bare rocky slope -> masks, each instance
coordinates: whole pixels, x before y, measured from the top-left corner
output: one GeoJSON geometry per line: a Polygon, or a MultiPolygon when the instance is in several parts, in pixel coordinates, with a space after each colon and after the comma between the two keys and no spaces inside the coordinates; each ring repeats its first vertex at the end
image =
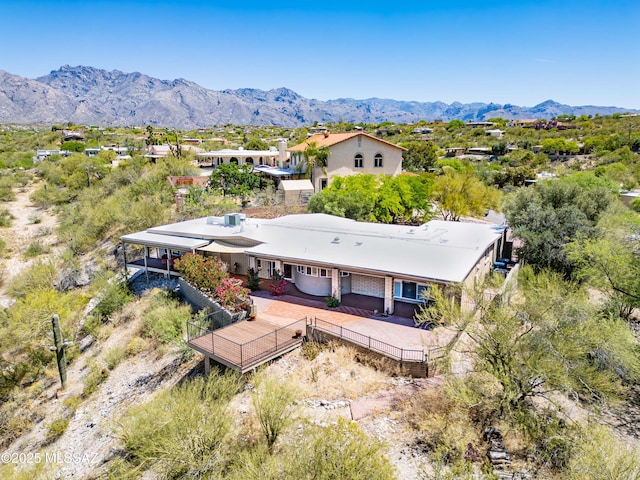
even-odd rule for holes
{"type": "Polygon", "coordinates": [[[560,114],[591,115],[607,115],[632,111],[624,108],[591,106],[572,107],[549,100],[530,108],[507,104],[422,102],[373,98],[361,100],[346,98],[324,101],[305,98],[284,87],[267,91],[248,88],[218,91],[209,90],[185,79],[161,80],[136,72],[108,71],[87,66],[65,66],[32,80],[0,70],[0,123],[46,123],[71,121],[78,124],[113,125],[149,125],[190,129],[231,123],[238,125],[269,125],[289,127],[298,127],[319,122],[379,123],[385,121],[408,123],[424,120],[485,120],[492,117],[515,118],[551,118],[560,114]]]}

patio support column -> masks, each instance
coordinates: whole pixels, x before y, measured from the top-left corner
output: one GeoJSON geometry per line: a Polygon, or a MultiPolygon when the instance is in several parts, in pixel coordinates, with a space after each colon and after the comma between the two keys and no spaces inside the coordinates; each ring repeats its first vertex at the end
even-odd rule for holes
{"type": "Polygon", "coordinates": [[[389,314],[393,314],[394,310],[393,284],[393,277],[387,276],[385,277],[384,300],[384,312],[389,314]]]}
{"type": "Polygon", "coordinates": [[[144,253],[143,257],[145,273],[147,282],[149,282],[148,267],[147,258],[149,254],[149,250],[148,246],[144,246],[144,253]]]}
{"type": "Polygon", "coordinates": [[[331,295],[335,297],[337,300],[341,301],[341,284],[340,279],[341,281],[340,270],[337,268],[333,268],[331,278],[331,295]]]}
{"type": "Polygon", "coordinates": [[[127,262],[126,249],[126,244],[123,240],[121,243],[123,252],[124,270],[125,278],[128,278],[127,262]]]}
{"type": "Polygon", "coordinates": [[[171,255],[169,247],[164,250],[166,251],[167,259],[166,265],[167,269],[166,278],[170,278],[170,269],[171,259],[170,255],[171,255]]]}
{"type": "Polygon", "coordinates": [[[205,356],[204,361],[204,372],[206,377],[208,377],[210,374],[210,358],[207,356],[205,356]]]}
{"type": "Polygon", "coordinates": [[[253,256],[249,256],[248,259],[248,265],[250,269],[256,270],[256,258],[253,256]]]}
{"type": "Polygon", "coordinates": [[[283,274],[283,262],[280,260],[276,260],[274,261],[275,265],[275,270],[281,274],[283,274]]]}

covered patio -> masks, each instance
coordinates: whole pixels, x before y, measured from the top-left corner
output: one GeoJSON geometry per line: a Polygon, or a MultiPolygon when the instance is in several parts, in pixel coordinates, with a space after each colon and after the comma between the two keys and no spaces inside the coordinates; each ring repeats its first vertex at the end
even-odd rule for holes
{"type": "Polygon", "coordinates": [[[186,253],[194,253],[199,248],[206,246],[211,241],[168,235],[160,235],[147,232],[139,232],[120,237],[123,250],[125,270],[132,268],[137,270],[142,269],[148,275],[149,272],[163,274],[165,277],[181,275],[174,269],[174,261],[186,253]],[[127,255],[127,244],[142,246],[142,256],[127,255]]]}

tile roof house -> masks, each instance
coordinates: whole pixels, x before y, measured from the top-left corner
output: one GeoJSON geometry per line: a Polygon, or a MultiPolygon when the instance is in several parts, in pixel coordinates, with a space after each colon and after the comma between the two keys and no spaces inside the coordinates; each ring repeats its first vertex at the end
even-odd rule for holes
{"type": "Polygon", "coordinates": [[[326,165],[316,165],[309,176],[317,193],[331,183],[331,178],[335,176],[346,176],[360,173],[381,174],[392,176],[398,175],[402,169],[402,153],[407,149],[359,131],[343,133],[328,133],[312,135],[303,142],[287,149],[291,156],[291,168],[306,172],[307,163],[305,153],[310,147],[320,148],[325,147],[329,150],[329,155],[326,161],[326,165]]]}
{"type": "MultiPolygon", "coordinates": [[[[324,214],[289,215],[273,219],[246,218],[243,214],[228,214],[223,217],[207,217],[156,227],[121,237],[127,267],[178,276],[166,259],[190,252],[216,256],[226,263],[230,272],[244,274],[248,268],[258,269],[261,278],[270,278],[276,270],[289,279],[301,292],[322,297],[332,295],[338,297],[351,293],[384,299],[384,310],[392,314],[397,302],[415,304],[423,302],[423,295],[434,285],[472,285],[490,271],[494,261],[503,256],[506,240],[506,227],[486,224],[439,221],[431,221],[419,226],[366,223],[324,214]],[[127,260],[126,244],[141,245],[145,249],[143,258],[127,260]]],[[[458,301],[465,302],[464,296],[458,301]]]]}

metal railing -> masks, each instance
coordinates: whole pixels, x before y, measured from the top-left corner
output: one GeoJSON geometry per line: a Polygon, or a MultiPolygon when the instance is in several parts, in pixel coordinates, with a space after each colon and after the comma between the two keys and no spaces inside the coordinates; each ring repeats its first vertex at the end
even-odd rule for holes
{"type": "Polygon", "coordinates": [[[399,347],[360,333],[326,321],[316,317],[311,323],[316,329],[330,334],[398,361],[409,362],[427,362],[427,354],[424,349],[407,349],[399,347]]]}
{"type": "Polygon", "coordinates": [[[216,333],[215,330],[208,330],[206,325],[202,325],[195,322],[188,322],[187,326],[188,340],[189,344],[196,346],[229,363],[243,369],[253,365],[262,359],[267,358],[302,341],[302,337],[296,334],[300,331],[303,335],[306,329],[307,319],[306,317],[292,323],[244,343],[239,343],[216,333]]]}

